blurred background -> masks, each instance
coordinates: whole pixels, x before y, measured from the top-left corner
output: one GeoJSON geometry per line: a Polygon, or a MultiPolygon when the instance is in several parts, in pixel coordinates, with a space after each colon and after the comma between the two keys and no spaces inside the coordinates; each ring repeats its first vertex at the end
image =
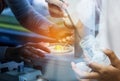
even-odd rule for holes
{"type": "MultiPolygon", "coordinates": [[[[11,8],[7,7],[3,10],[2,15],[0,15],[0,45],[15,46],[19,44],[23,44],[29,41],[30,43],[30,41],[35,42],[45,41],[44,38],[44,36],[41,36],[37,34],[33,33],[30,31],[21,26],[14,16],[14,15],[10,9],[11,8]]],[[[45,16],[51,20],[52,21],[57,23],[61,23],[58,21],[62,20],[58,18],[58,19],[50,17],[49,14],[48,10],[48,6],[46,2],[44,1],[46,0],[29,0],[31,4],[35,9],[36,10],[41,14],[44,16],[45,16]]],[[[69,6],[69,8],[68,6],[70,12],[73,14],[76,12],[73,12],[73,8],[72,7],[76,5],[74,4],[76,4],[78,0],[68,0],[69,6]]],[[[73,17],[73,18],[75,22],[77,21],[75,17],[73,17]]]]}
{"type": "MultiPolygon", "coordinates": [[[[15,46],[19,44],[23,44],[29,41],[36,42],[40,42],[41,40],[44,41],[44,37],[37,34],[33,33],[21,26],[14,16],[14,15],[9,7],[6,7],[3,11],[1,16],[0,14],[0,45],[15,46]]],[[[46,4],[45,0],[29,0],[32,6],[40,13],[45,16],[48,16],[49,14],[47,8],[47,2],[46,4]]]]}

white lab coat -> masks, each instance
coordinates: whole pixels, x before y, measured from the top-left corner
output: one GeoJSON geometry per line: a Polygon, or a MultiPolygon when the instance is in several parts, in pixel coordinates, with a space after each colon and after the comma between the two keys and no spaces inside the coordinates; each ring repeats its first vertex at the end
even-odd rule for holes
{"type": "MultiPolygon", "coordinates": [[[[99,13],[101,14],[100,17],[99,29],[99,33],[96,38],[98,39],[102,47],[110,49],[114,51],[119,58],[120,58],[120,0],[102,0],[101,12],[99,13]]],[[[85,9],[82,9],[77,11],[79,11],[79,15],[80,14],[82,13],[82,17],[81,15],[79,17],[82,22],[86,24],[86,18],[87,20],[90,15],[90,13],[86,14],[88,13],[84,14],[84,11],[85,9]],[[83,12],[81,11],[83,10],[83,12]],[[83,19],[85,20],[82,20],[83,19]]],[[[79,5],[79,9],[80,7],[82,5],[79,5]]],[[[94,1],[96,0],[91,0],[94,1]]],[[[83,5],[85,6],[84,3],[83,5]]],[[[88,0],[84,0],[86,1],[88,0]]],[[[87,9],[89,9],[88,7],[87,9]]]]}
{"type": "Polygon", "coordinates": [[[93,0],[81,0],[76,4],[78,4],[76,10],[77,16],[83,24],[84,26],[90,29],[95,30],[95,8],[96,2],[93,0]]]}
{"type": "Polygon", "coordinates": [[[100,31],[98,37],[101,41],[101,44],[103,44],[105,48],[108,48],[114,51],[119,58],[120,58],[120,0],[102,0],[102,9],[100,23],[100,31]]]}

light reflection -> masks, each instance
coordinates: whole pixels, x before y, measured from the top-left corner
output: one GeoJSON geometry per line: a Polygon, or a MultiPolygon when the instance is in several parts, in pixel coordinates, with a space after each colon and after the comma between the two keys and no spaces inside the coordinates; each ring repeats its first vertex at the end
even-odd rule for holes
{"type": "Polygon", "coordinates": [[[59,43],[53,43],[55,44],[50,44],[49,49],[51,50],[51,54],[60,55],[62,54],[63,55],[72,51],[73,51],[73,47],[71,45],[67,45],[59,43]]]}
{"type": "Polygon", "coordinates": [[[60,45],[56,45],[54,48],[54,50],[58,51],[59,52],[65,51],[64,50],[64,46],[60,45]]]}

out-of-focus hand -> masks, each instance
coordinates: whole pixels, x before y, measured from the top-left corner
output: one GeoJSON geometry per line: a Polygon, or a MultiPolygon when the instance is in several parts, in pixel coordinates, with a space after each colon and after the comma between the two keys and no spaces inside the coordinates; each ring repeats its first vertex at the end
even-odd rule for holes
{"type": "Polygon", "coordinates": [[[63,43],[67,45],[68,44],[73,45],[75,41],[74,37],[74,33],[73,35],[69,36],[66,37],[59,40],[58,39],[59,43],[63,43]]]}
{"type": "Polygon", "coordinates": [[[7,60],[13,60],[18,61],[22,60],[30,64],[31,62],[32,64],[31,60],[32,62],[31,58],[41,58],[45,56],[44,54],[46,53],[50,53],[50,50],[46,47],[44,46],[40,43],[28,43],[26,44],[25,44],[19,47],[9,47],[7,50],[5,55],[7,60]]]}
{"type": "Polygon", "coordinates": [[[101,65],[97,63],[90,63],[88,66],[94,71],[90,72],[86,72],[82,71],[81,70],[77,68],[75,63],[72,63],[72,68],[78,76],[82,78],[83,79],[87,79],[92,80],[90,79],[95,79],[99,81],[120,81],[120,61],[117,57],[113,51],[109,50],[105,50],[104,52],[109,58],[111,62],[111,65],[105,66],[106,65],[101,65]]]}
{"type": "Polygon", "coordinates": [[[51,4],[53,4],[57,6],[62,9],[66,9],[68,5],[68,1],[67,3],[66,0],[47,0],[45,1],[51,4]]]}
{"type": "Polygon", "coordinates": [[[66,28],[68,27],[63,27],[62,25],[62,27],[58,25],[54,24],[56,25],[53,25],[50,27],[49,34],[50,37],[54,38],[59,41],[60,40],[66,38],[64,39],[70,40],[70,39],[73,34],[73,30],[71,29],[66,28]]]}
{"type": "Polygon", "coordinates": [[[66,16],[65,12],[64,14],[64,9],[66,9],[68,5],[68,3],[64,1],[65,2],[63,2],[59,0],[46,0],[46,2],[48,2],[49,11],[51,16],[53,17],[57,17],[58,18],[66,16]]]}

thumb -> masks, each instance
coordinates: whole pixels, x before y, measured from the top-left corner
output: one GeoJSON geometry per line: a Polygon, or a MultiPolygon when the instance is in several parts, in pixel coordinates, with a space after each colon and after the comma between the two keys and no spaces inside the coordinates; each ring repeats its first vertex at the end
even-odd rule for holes
{"type": "Polygon", "coordinates": [[[118,58],[114,52],[111,50],[107,49],[103,51],[109,58],[110,60],[112,65],[118,67],[119,62],[120,62],[118,58]]]}

